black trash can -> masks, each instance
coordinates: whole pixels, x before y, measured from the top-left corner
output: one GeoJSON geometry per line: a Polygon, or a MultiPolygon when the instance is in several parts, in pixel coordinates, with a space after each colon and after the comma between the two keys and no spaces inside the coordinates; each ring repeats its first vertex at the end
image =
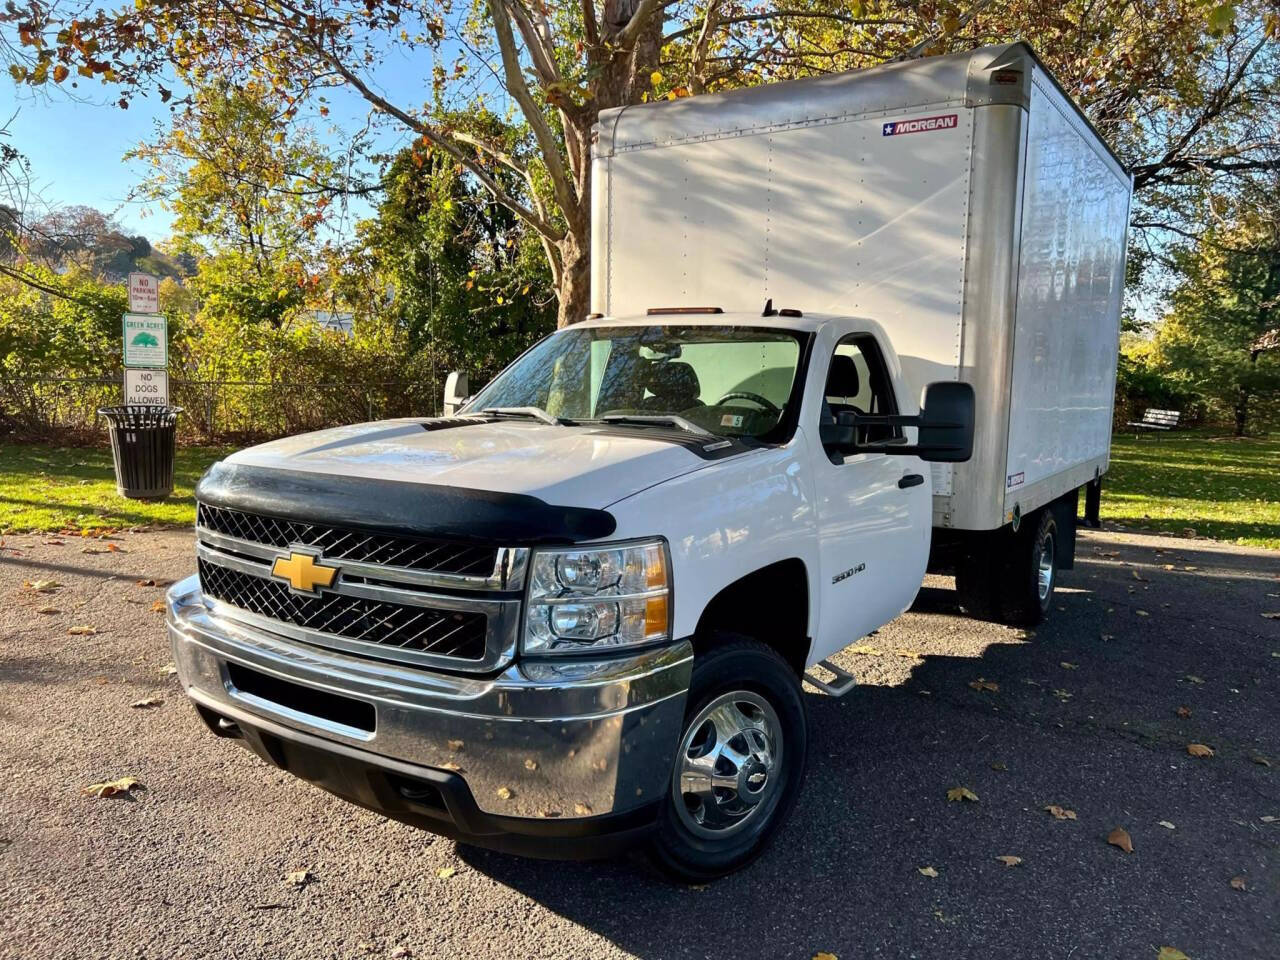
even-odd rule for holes
{"type": "Polygon", "coordinates": [[[173,484],[177,416],[182,408],[173,406],[128,405],[99,408],[97,412],[108,420],[118,492],[121,496],[137,499],[164,498],[172,492],[173,484]]]}

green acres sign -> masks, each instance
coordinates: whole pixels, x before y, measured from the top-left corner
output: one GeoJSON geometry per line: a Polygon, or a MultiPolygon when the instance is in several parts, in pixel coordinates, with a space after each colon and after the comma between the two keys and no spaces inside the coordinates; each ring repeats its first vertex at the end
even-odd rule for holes
{"type": "Polygon", "coordinates": [[[164,315],[149,315],[129,313],[123,316],[123,338],[124,366],[129,367],[167,367],[167,321],[164,315]]]}

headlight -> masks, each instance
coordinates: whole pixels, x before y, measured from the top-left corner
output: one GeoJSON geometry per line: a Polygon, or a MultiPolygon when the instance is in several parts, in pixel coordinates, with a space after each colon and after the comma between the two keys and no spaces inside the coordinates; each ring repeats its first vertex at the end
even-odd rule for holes
{"type": "Polygon", "coordinates": [[[537,550],[532,557],[523,650],[528,653],[572,653],[591,647],[635,645],[670,639],[670,577],[665,546],[660,540],[605,547],[537,550]]]}

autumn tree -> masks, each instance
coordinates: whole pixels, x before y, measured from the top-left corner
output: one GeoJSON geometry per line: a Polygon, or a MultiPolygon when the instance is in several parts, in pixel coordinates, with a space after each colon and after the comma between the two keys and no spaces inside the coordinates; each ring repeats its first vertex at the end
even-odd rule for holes
{"type": "Polygon", "coordinates": [[[1172,308],[1156,331],[1151,353],[1155,364],[1229,414],[1236,436],[1244,436],[1260,409],[1270,411],[1280,396],[1280,277],[1280,178],[1272,178],[1242,199],[1242,203],[1223,224],[1206,233],[1199,244],[1184,247],[1175,254],[1180,280],[1170,299],[1172,308]]]}
{"type": "Polygon", "coordinates": [[[675,97],[1028,38],[1134,169],[1143,229],[1196,233],[1204,194],[1280,166],[1275,131],[1280,89],[1275,40],[1280,31],[1274,4],[1263,0],[972,0],[963,4],[946,0],[797,0],[781,8],[751,0],[589,0],[552,6],[540,0],[494,0],[457,6],[445,0],[138,0],[101,10],[98,0],[13,0],[6,16],[13,34],[11,73],[20,85],[105,83],[118,92],[121,107],[140,94],[172,95],[162,79],[174,70],[181,79],[215,77],[232,85],[260,84],[286,115],[338,84],[363,97],[380,121],[398,127],[457,166],[537,234],[558,292],[560,323],[583,317],[588,305],[591,128],[600,110],[660,97],[675,97]],[[407,63],[424,63],[422,102],[391,99],[378,77],[407,63]]]}

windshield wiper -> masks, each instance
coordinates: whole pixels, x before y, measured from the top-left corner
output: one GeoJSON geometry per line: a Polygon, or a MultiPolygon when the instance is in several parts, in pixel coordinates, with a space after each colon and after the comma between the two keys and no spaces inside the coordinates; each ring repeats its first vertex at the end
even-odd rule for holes
{"type": "Polygon", "coordinates": [[[555,416],[536,406],[521,406],[517,407],[493,407],[481,409],[480,413],[501,416],[517,417],[536,420],[549,425],[566,426],[576,425],[576,421],[565,418],[555,416]]]}
{"type": "Polygon", "coordinates": [[[683,431],[700,436],[715,436],[711,432],[678,415],[672,414],[654,414],[650,415],[634,414],[607,414],[599,418],[601,422],[610,423],[627,423],[650,426],[673,426],[683,431]]]}

